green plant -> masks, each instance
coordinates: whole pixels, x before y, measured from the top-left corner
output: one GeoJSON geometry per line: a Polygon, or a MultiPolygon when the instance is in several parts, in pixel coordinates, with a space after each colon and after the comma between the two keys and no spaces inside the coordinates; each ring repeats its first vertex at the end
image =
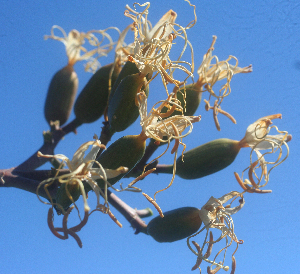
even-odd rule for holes
{"type": "MultiPolygon", "coordinates": [[[[121,34],[115,50],[116,56],[113,68],[122,67],[120,80],[113,80],[113,69],[107,77],[105,94],[111,92],[110,100],[103,96],[103,100],[107,100],[108,114],[104,116],[104,125],[100,138],[86,143],[79,148],[71,161],[66,156],[54,155],[54,148],[63,136],[73,131],[83,123],[94,120],[93,114],[99,116],[97,111],[92,112],[90,103],[76,111],[79,118],[89,116],[89,120],[76,119],[62,128],[73,105],[74,85],[63,101],[58,97],[45,104],[45,110],[56,108],[53,102],[57,101],[65,105],[55,111],[47,111],[47,119],[52,129],[45,134],[45,142],[40,152],[15,168],[1,173],[6,186],[14,186],[33,192],[46,199],[51,206],[48,215],[48,224],[54,235],[65,240],[69,235],[75,238],[81,247],[81,241],[76,233],[85,225],[91,212],[86,197],[87,192],[94,191],[98,198],[97,210],[107,214],[120,225],[111,212],[109,204],[114,204],[113,196],[109,189],[114,189],[112,181],[127,176],[137,177],[125,190],[140,191],[136,186],[137,181],[146,177],[152,172],[173,174],[169,186],[174,182],[176,174],[180,176],[187,171],[194,179],[216,172],[230,164],[240,149],[247,146],[251,147],[251,157],[248,169],[248,178],[241,178],[236,172],[236,177],[242,188],[242,193],[234,192],[217,199],[211,199],[198,211],[207,233],[202,247],[194,243],[195,251],[189,246],[197,256],[197,268],[201,259],[208,262],[214,267],[227,268],[215,262],[216,258],[209,260],[209,252],[204,253],[203,248],[206,244],[211,249],[213,240],[207,240],[209,230],[219,229],[222,233],[218,240],[226,239],[230,242],[240,243],[233,231],[231,215],[240,209],[244,203],[244,193],[263,193],[268,191],[261,189],[269,180],[269,172],[286,158],[282,156],[282,146],[287,146],[286,142],[291,138],[286,132],[278,131],[279,135],[268,135],[269,130],[276,127],[271,127],[272,119],[281,118],[280,114],[262,118],[249,126],[245,137],[240,141],[232,141],[234,148],[226,147],[233,156],[228,158],[222,158],[223,146],[209,146],[210,150],[203,150],[203,146],[191,151],[187,144],[188,152],[183,152],[182,157],[178,153],[181,143],[185,150],[184,137],[192,132],[193,123],[200,122],[200,117],[186,111],[188,104],[188,89],[191,84],[200,95],[209,93],[209,99],[214,98],[213,106],[205,99],[206,110],[212,110],[217,128],[221,129],[216,115],[220,113],[235,121],[231,115],[221,109],[220,105],[225,97],[230,94],[230,82],[233,75],[240,72],[250,72],[252,67],[240,68],[229,64],[230,59],[221,62],[211,54],[217,37],[213,37],[213,42],[197,72],[200,78],[195,83],[191,83],[194,72],[193,61],[171,61],[169,55],[176,40],[182,38],[188,46],[187,33],[196,21],[185,27],[175,24],[176,14],[173,10],[168,12],[157,25],[149,31],[146,30],[148,5],[143,12],[137,12],[128,7],[126,15],[134,20],[133,29],[135,33],[135,40],[127,45],[123,44],[124,36],[130,28],[126,28],[121,34]],[[117,141],[108,146],[106,156],[114,145],[120,144],[119,152],[114,152],[104,160],[105,154],[102,150],[107,146],[114,132],[125,130],[138,116],[138,111],[141,119],[142,133],[136,136],[132,146],[127,142],[117,141]],[[147,87],[151,97],[151,82],[159,73],[166,90],[166,99],[161,101],[147,113],[147,87]],[[161,148],[157,143],[166,143],[174,155],[174,162],[172,166],[157,165],[154,158],[151,165],[147,165],[154,150],[161,148]],[[67,218],[80,195],[84,198],[85,216],[78,226],[68,228],[67,218]],[[62,228],[54,228],[52,220],[53,208],[64,215],[62,228]],[[198,155],[198,149],[202,160],[208,166],[199,166],[190,164],[186,167],[189,155],[198,155]],[[33,171],[38,167],[50,159],[57,170],[51,171],[33,171]],[[222,205],[226,202],[237,197],[241,197],[241,205],[231,208],[222,205]],[[223,78],[226,82],[218,93],[213,90],[213,86],[223,78]],[[175,70],[181,70],[186,74],[186,78],[178,80],[173,74],[175,70]],[[274,161],[267,161],[268,154],[279,152],[278,158],[274,161]],[[153,144],[145,149],[145,141],[151,137],[153,144]],[[64,161],[68,169],[61,170],[61,164],[58,160],[64,161]],[[128,72],[125,64],[130,64],[134,68],[128,72]],[[30,186],[22,184],[25,179],[30,181],[30,186]],[[210,156],[220,159],[217,163],[213,162],[210,156]],[[91,151],[84,157],[86,151],[92,145],[91,151]],[[168,89],[171,85],[175,86],[172,93],[168,89]],[[202,167],[204,174],[196,174],[202,167]],[[267,171],[267,165],[274,165],[271,169],[267,171]],[[102,195],[104,202],[99,203],[102,195]],[[58,113],[67,109],[67,113],[58,113]],[[108,162],[117,165],[111,167],[108,162]],[[124,165],[118,162],[123,159],[124,165]],[[50,149],[53,153],[46,154],[50,149]],[[124,120],[120,121],[118,115],[124,120]],[[216,59],[216,64],[211,63],[216,59]]],[[[65,42],[69,59],[68,66],[72,66],[75,62],[86,59],[91,60],[87,67],[93,69],[99,57],[113,49],[114,43],[105,31],[81,33],[74,30],[60,40],[54,34],[50,37],[65,42]],[[81,55],[83,39],[87,40],[96,48],[81,55]],[[95,39],[97,33],[110,40],[107,47],[101,47],[100,39],[95,39]]],[[[148,233],[146,226],[136,215],[134,226],[138,232],[148,233]]],[[[164,214],[155,199],[159,189],[154,195],[154,200],[148,194],[144,195],[158,210],[162,218],[164,214]]],[[[61,96],[60,86],[50,84],[51,96],[61,96]]],[[[120,210],[126,216],[131,215],[124,205],[120,210]]],[[[191,161],[196,164],[200,161],[192,156],[191,161]]],[[[192,109],[197,109],[199,102],[195,101],[192,109]]],[[[77,102],[83,97],[79,95],[77,102]]],[[[61,81],[65,81],[64,74],[61,81]]]]}

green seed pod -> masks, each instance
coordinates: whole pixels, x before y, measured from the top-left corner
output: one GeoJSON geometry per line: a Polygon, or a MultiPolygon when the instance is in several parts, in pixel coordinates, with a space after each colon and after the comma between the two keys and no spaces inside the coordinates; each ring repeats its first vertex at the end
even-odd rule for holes
{"type": "Polygon", "coordinates": [[[239,142],[232,140],[223,138],[225,139],[218,139],[207,143],[197,147],[184,153],[183,161],[181,156],[177,159],[176,164],[176,172],[181,178],[188,179],[195,179],[203,177],[212,174],[221,170],[228,166],[233,162],[240,150],[239,142]]]}
{"type": "MultiPolygon", "coordinates": [[[[113,64],[109,64],[100,68],[90,79],[79,95],[75,103],[74,108],[74,112],[78,121],[82,123],[91,123],[97,120],[101,117],[104,112],[107,105],[109,93],[109,79],[111,71],[113,64]]],[[[113,71],[111,79],[111,86],[114,83],[120,71],[120,67],[116,66],[113,71]]]]}
{"type": "MultiPolygon", "coordinates": [[[[201,101],[202,93],[199,88],[194,84],[190,84],[186,86],[185,85],[186,93],[185,104],[184,102],[184,98],[183,96],[184,92],[184,88],[180,88],[180,92],[177,92],[177,99],[181,102],[181,106],[184,107],[185,105],[184,115],[187,116],[193,116],[194,114],[198,108],[201,101]]],[[[168,143],[166,142],[161,142],[159,145],[155,144],[156,141],[153,139],[151,139],[147,147],[147,149],[148,149],[154,152],[159,146],[165,145],[168,143]]],[[[171,116],[178,115],[183,115],[180,111],[175,110],[172,114],[171,116]]],[[[163,113],[167,112],[167,108],[165,106],[162,110],[162,114],[163,113]]]]}
{"type": "Polygon", "coordinates": [[[115,92],[117,88],[120,83],[126,76],[138,73],[139,71],[135,64],[129,61],[127,61],[120,72],[116,80],[112,86],[112,87],[109,98],[109,103],[110,103],[115,92]]]}
{"type": "MultiPolygon", "coordinates": [[[[178,101],[179,100],[181,104],[181,105],[184,109],[183,115],[187,116],[191,116],[195,113],[198,108],[201,101],[202,93],[199,88],[199,87],[194,84],[190,84],[185,86],[185,101],[184,98],[184,87],[183,87],[176,93],[178,101]]],[[[172,114],[171,116],[178,115],[182,115],[182,112],[175,110],[172,114]]],[[[165,106],[162,110],[162,114],[163,113],[167,112],[167,108],[165,106]]]]}
{"type": "Polygon", "coordinates": [[[124,130],[132,124],[139,116],[139,110],[136,104],[136,93],[144,89],[145,78],[142,74],[138,73],[127,76],[121,81],[111,99],[108,106],[108,119],[110,127],[111,132],[119,132],[124,130]]]}
{"type": "MultiPolygon", "coordinates": [[[[61,184],[61,185],[57,192],[55,201],[58,204],[65,210],[67,210],[72,203],[76,201],[77,201],[81,194],[80,188],[78,183],[77,182],[73,182],[75,183],[61,184]],[[73,201],[69,199],[69,197],[67,193],[67,189],[71,196],[73,200],[73,201]]],[[[60,208],[56,206],[56,210],[61,213],[61,209],[60,208]]]]}
{"type": "Polygon", "coordinates": [[[161,242],[172,242],[180,240],[188,237],[198,231],[200,227],[202,222],[199,215],[200,210],[194,207],[184,207],[176,209],[164,213],[164,217],[162,218],[159,216],[156,217],[149,222],[147,229],[148,234],[152,236],[156,241],[161,242]]]}
{"type": "MultiPolygon", "coordinates": [[[[119,139],[113,143],[102,153],[98,159],[98,161],[104,168],[109,169],[116,169],[122,166],[127,167],[129,172],[142,157],[145,151],[146,139],[139,135],[127,135],[129,136],[124,136],[119,139]]],[[[127,174],[121,174],[115,178],[107,179],[112,184],[114,184],[127,174]]],[[[98,184],[100,188],[104,188],[104,184],[103,180],[97,180],[98,184]]]]}
{"type": "MultiPolygon", "coordinates": [[[[186,105],[184,113],[185,116],[190,116],[194,115],[200,104],[202,96],[202,92],[200,90],[197,86],[193,84],[190,84],[185,87],[186,89],[186,95],[185,102],[186,100],[186,105]]],[[[184,106],[182,93],[177,93],[177,98],[182,102],[182,106],[184,106]]]]}
{"type": "Polygon", "coordinates": [[[48,123],[53,122],[58,120],[61,126],[67,121],[71,113],[78,86],[78,78],[76,73],[71,65],[67,65],[67,66],[58,71],[53,77],[50,83],[45,103],[44,111],[45,117],[48,123]]]}

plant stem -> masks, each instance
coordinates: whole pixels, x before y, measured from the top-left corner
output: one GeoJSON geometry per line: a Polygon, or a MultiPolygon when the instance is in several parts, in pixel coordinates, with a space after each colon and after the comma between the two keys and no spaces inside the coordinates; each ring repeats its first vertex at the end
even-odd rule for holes
{"type": "Polygon", "coordinates": [[[34,170],[49,161],[50,160],[45,158],[39,157],[37,157],[37,152],[40,151],[41,153],[46,154],[54,155],[54,150],[57,145],[59,142],[63,137],[71,132],[75,132],[76,134],[76,129],[81,123],[75,118],[74,120],[62,128],[54,128],[49,134],[45,133],[44,134],[44,143],[37,151],[21,164],[16,167],[15,170],[34,170]],[[47,138],[46,139],[45,134],[47,134],[47,138]]]}
{"type": "Polygon", "coordinates": [[[147,226],[143,220],[140,218],[147,217],[148,217],[151,210],[143,210],[139,212],[143,214],[144,215],[139,215],[137,210],[136,210],[132,208],[124,202],[118,197],[115,194],[108,190],[108,202],[124,216],[131,225],[132,227],[136,229],[135,234],[137,234],[141,232],[147,234],[147,226]]]}
{"type": "MultiPolygon", "coordinates": [[[[50,178],[54,176],[53,171],[46,170],[30,171],[22,171],[12,168],[8,169],[0,170],[0,187],[12,187],[22,189],[31,193],[36,194],[36,191],[41,181],[50,178]]],[[[141,232],[147,234],[147,226],[141,218],[152,216],[152,212],[150,208],[139,210],[134,209],[128,205],[113,193],[108,190],[108,200],[110,204],[114,207],[125,217],[132,227],[136,229],[135,234],[137,234],[141,232]]],[[[54,182],[47,189],[52,198],[55,198],[56,193],[59,186],[54,182]]],[[[40,187],[39,191],[39,195],[45,199],[49,199],[43,187],[40,187]]],[[[67,170],[62,170],[58,173],[60,175],[70,172],[67,170]]]]}

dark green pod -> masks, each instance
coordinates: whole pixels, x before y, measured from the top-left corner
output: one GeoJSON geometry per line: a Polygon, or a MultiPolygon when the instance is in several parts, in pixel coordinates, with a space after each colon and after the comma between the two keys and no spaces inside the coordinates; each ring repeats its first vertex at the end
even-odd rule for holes
{"type": "Polygon", "coordinates": [[[184,153],[183,161],[181,156],[177,159],[176,164],[176,172],[181,178],[188,179],[195,179],[203,177],[212,174],[221,170],[227,167],[233,162],[240,150],[239,142],[232,140],[223,138],[225,139],[218,139],[207,143],[197,147],[184,153]]]}
{"type": "MultiPolygon", "coordinates": [[[[74,112],[78,121],[82,123],[91,123],[99,119],[103,114],[107,105],[109,94],[109,79],[113,64],[109,64],[100,68],[90,79],[81,92],[76,100],[74,107],[74,112]]],[[[113,85],[120,71],[120,67],[116,66],[113,71],[111,79],[111,85],[113,85]]]]}
{"type": "MultiPolygon", "coordinates": [[[[61,185],[57,192],[55,200],[56,203],[58,204],[66,211],[72,203],[77,201],[81,194],[80,188],[78,183],[77,182],[73,182],[75,183],[61,184],[61,185]],[[73,201],[68,198],[66,187],[68,190],[68,191],[71,196],[73,200],[73,201]]],[[[57,206],[56,207],[57,212],[61,213],[61,209],[57,206]]]]}
{"type": "Polygon", "coordinates": [[[139,116],[139,110],[136,104],[136,93],[144,89],[145,78],[142,74],[138,73],[127,76],[121,81],[113,95],[109,103],[108,108],[108,119],[111,132],[119,132],[124,130],[130,126],[139,116]]]}
{"type": "MultiPolygon", "coordinates": [[[[177,98],[180,102],[183,109],[184,110],[183,115],[187,116],[191,116],[195,113],[198,108],[201,101],[202,95],[202,93],[200,89],[194,84],[190,84],[183,87],[176,93],[177,97],[177,98]],[[184,96],[184,87],[185,89],[185,99],[184,96]]],[[[175,110],[172,114],[171,116],[178,115],[182,115],[182,112],[175,110]]],[[[161,112],[164,113],[168,110],[164,107],[161,112]]]]}
{"type": "Polygon", "coordinates": [[[126,76],[134,74],[139,73],[139,71],[135,64],[129,61],[127,61],[121,70],[116,80],[112,86],[112,87],[109,98],[109,103],[110,103],[115,92],[117,88],[120,83],[126,76]]]}
{"type": "MultiPolygon", "coordinates": [[[[194,84],[190,84],[185,86],[186,91],[185,104],[184,101],[184,88],[181,88],[177,93],[177,99],[180,101],[181,105],[184,109],[183,115],[188,116],[193,116],[196,111],[198,108],[201,101],[202,93],[198,87],[194,84]]],[[[151,139],[147,148],[148,149],[154,152],[159,146],[167,144],[167,142],[162,142],[159,144],[155,144],[156,141],[153,139],[151,139]]],[[[179,111],[175,110],[171,115],[172,116],[177,115],[181,115],[183,114],[179,111]]],[[[162,110],[162,114],[163,113],[167,112],[167,108],[165,106],[162,110]]]]}
{"type": "MultiPolygon", "coordinates": [[[[190,84],[185,87],[186,91],[186,99],[185,97],[186,104],[184,114],[186,116],[190,116],[194,115],[200,104],[202,96],[202,93],[198,87],[194,84],[190,84]]],[[[177,97],[181,102],[184,108],[183,97],[182,93],[177,92],[177,97]]]]}
{"type": "MultiPolygon", "coordinates": [[[[127,167],[129,172],[143,156],[145,151],[145,147],[146,141],[141,135],[127,135],[129,136],[124,136],[119,139],[110,145],[100,156],[97,160],[104,168],[111,169],[116,169],[122,166],[127,167]]],[[[113,184],[120,180],[120,179],[127,174],[121,174],[115,178],[107,179],[112,184],[113,184]]],[[[99,186],[102,188],[105,186],[103,180],[97,180],[99,186]]]]}
{"type": "Polygon", "coordinates": [[[161,242],[172,242],[180,240],[186,238],[190,236],[198,231],[200,227],[202,222],[199,215],[200,210],[194,207],[184,207],[176,209],[170,211],[164,212],[164,217],[162,218],[159,216],[156,217],[149,222],[147,229],[148,234],[152,236],[156,241],[161,242]]]}
{"type": "Polygon", "coordinates": [[[67,65],[67,66],[58,71],[53,77],[50,83],[45,103],[44,111],[45,117],[48,123],[56,121],[60,121],[60,125],[63,125],[68,119],[71,113],[78,87],[78,78],[76,73],[71,65],[67,65]]]}

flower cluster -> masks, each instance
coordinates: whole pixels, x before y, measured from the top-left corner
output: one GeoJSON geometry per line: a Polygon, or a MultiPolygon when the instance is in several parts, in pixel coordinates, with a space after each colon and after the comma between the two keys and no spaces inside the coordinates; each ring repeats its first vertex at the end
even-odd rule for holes
{"type": "MultiPolygon", "coordinates": [[[[147,115],[147,98],[144,92],[137,94],[137,101],[139,106],[139,110],[141,119],[140,123],[142,127],[142,133],[148,137],[153,139],[159,142],[167,142],[169,144],[172,139],[175,139],[175,143],[171,151],[172,155],[174,152],[174,166],[172,179],[167,187],[161,190],[157,191],[154,195],[154,200],[146,194],[143,195],[157,208],[161,216],[163,216],[160,207],[156,204],[155,199],[156,194],[160,192],[165,190],[171,186],[173,182],[175,177],[177,152],[180,144],[184,146],[184,151],[186,146],[182,141],[182,139],[191,133],[193,128],[193,123],[200,121],[201,116],[192,116],[176,115],[172,115],[176,108],[182,112],[182,107],[179,102],[175,101],[173,96],[177,94],[176,93],[168,96],[167,100],[160,101],[155,104],[147,115]],[[162,112],[163,108],[167,108],[169,110],[166,112],[162,112]],[[183,133],[188,126],[189,130],[185,133],[183,133]],[[156,108],[154,107],[160,103],[159,107],[156,108]]],[[[162,156],[168,149],[170,147],[168,146],[165,152],[153,160],[156,160],[162,156]]]]}
{"type": "MultiPolygon", "coordinates": [[[[127,5],[126,7],[125,16],[131,18],[134,22],[132,25],[134,29],[134,42],[125,47],[122,48],[122,52],[125,52],[129,61],[135,63],[140,72],[145,75],[150,75],[152,80],[159,74],[161,75],[162,81],[168,94],[167,84],[171,83],[179,86],[180,82],[172,76],[175,69],[179,69],[183,71],[187,74],[187,78],[193,76],[193,64],[185,61],[179,61],[184,52],[187,44],[191,45],[187,38],[186,30],[192,26],[193,24],[183,27],[175,23],[177,15],[173,10],[168,11],[157,23],[154,27],[150,28],[151,24],[148,18],[148,10],[150,6],[149,2],[142,4],[135,3],[141,7],[146,7],[143,11],[138,12],[127,5]],[[172,61],[169,56],[171,50],[174,43],[172,42],[178,37],[183,38],[185,43],[184,47],[177,61],[172,61]],[[189,68],[188,70],[183,64],[187,65],[189,68]]],[[[191,55],[193,55],[192,46],[191,48],[191,55]]]]}
{"type": "Polygon", "coordinates": [[[173,148],[171,153],[173,153],[177,150],[180,140],[188,135],[192,132],[193,127],[193,123],[201,120],[201,116],[196,116],[172,115],[176,108],[182,110],[182,106],[178,103],[172,101],[172,95],[168,96],[167,100],[160,101],[155,104],[147,115],[147,98],[144,92],[137,94],[137,99],[140,113],[142,130],[146,136],[155,140],[159,142],[169,142],[173,139],[175,139],[175,144],[173,148]],[[162,112],[163,107],[170,108],[170,110],[166,112],[162,112]],[[183,134],[184,130],[188,127],[191,127],[187,132],[183,134]],[[161,105],[157,108],[154,107],[159,104],[161,105]]]}
{"type": "MultiPolygon", "coordinates": [[[[84,143],[75,153],[72,160],[62,154],[46,155],[39,152],[38,157],[59,160],[60,164],[55,176],[41,182],[37,190],[37,195],[43,203],[51,205],[48,214],[48,225],[53,234],[60,239],[67,239],[69,235],[75,238],[79,246],[83,245],[76,233],[87,223],[89,215],[96,210],[108,214],[116,223],[120,225],[110,210],[107,195],[108,187],[116,191],[131,190],[140,193],[141,189],[132,186],[158,168],[156,160],[170,150],[175,159],[171,167],[172,179],[167,187],[156,192],[153,200],[148,194],[142,193],[155,207],[163,218],[164,216],[155,199],[156,194],[170,187],[175,179],[176,171],[180,177],[180,165],[184,160],[184,153],[186,146],[183,139],[193,131],[193,124],[200,121],[201,115],[193,116],[201,100],[201,94],[207,91],[209,98],[205,102],[206,111],[212,110],[216,127],[220,131],[220,125],[217,116],[219,112],[235,123],[235,119],[227,112],[221,109],[221,103],[231,92],[230,83],[234,74],[252,72],[252,66],[239,67],[237,58],[231,55],[227,60],[221,61],[213,53],[217,37],[213,35],[213,41],[197,71],[199,79],[189,85],[186,80],[192,80],[194,71],[193,48],[186,33],[196,22],[196,14],[193,21],[185,27],[175,23],[177,16],[176,11],[170,10],[153,26],[148,19],[150,3],[141,4],[135,3],[133,8],[126,6],[125,16],[134,21],[121,32],[116,27],[103,30],[95,30],[84,33],[73,30],[67,35],[63,29],[54,25],[49,36],[44,37],[60,41],[65,44],[70,67],[80,60],[88,60],[87,69],[95,70],[98,65],[98,58],[105,55],[115,47],[115,57],[114,64],[125,65],[126,69],[115,72],[120,76],[112,77],[114,66],[105,77],[101,75],[100,84],[96,81],[89,85],[94,87],[98,85],[108,86],[107,94],[107,113],[100,139],[94,135],[94,141],[84,143]],[[147,100],[149,83],[160,74],[168,98],[158,101],[148,112],[147,100]],[[124,136],[123,142],[115,142],[101,155],[101,151],[106,148],[102,140],[109,141],[114,133],[127,129],[126,118],[131,124],[140,116],[141,133],[137,135],[124,136]],[[77,226],[69,228],[67,224],[68,217],[74,207],[79,211],[75,202],[81,195],[84,203],[84,217],[77,226]],[[124,174],[128,175],[141,162],[143,167],[134,174],[135,179],[125,188],[117,189],[113,186],[124,174]],[[157,148],[162,143],[168,143],[167,147],[163,153],[147,164],[152,152],[146,148],[146,139],[151,139],[157,148]],[[171,60],[170,53],[178,38],[183,39],[183,46],[177,60],[171,60]],[[87,193],[90,189],[97,195],[97,207],[91,212],[87,200],[87,193]],[[53,224],[53,208],[64,215],[61,228],[55,228],[53,224]],[[119,32],[119,40],[114,43],[107,31],[112,28],[119,32]],[[58,183],[58,190],[54,199],[47,189],[54,183],[58,183]],[[175,79],[173,73],[178,69],[187,74],[186,78],[181,80],[175,79]],[[42,201],[39,196],[39,189],[43,186],[50,202],[42,201]],[[191,61],[182,61],[182,57],[187,48],[190,48],[191,61]],[[126,45],[125,39],[131,29],[135,38],[126,45]],[[115,150],[101,162],[101,158],[112,146],[115,150]],[[215,89],[216,83],[225,80],[218,93],[215,89]],[[61,30],[63,37],[54,35],[54,29],[61,30]],[[181,144],[183,148],[181,158],[176,159],[181,144]],[[103,168],[105,161],[111,163],[110,169],[103,168]],[[88,50],[84,45],[87,40],[92,49],[88,50]],[[192,99],[188,97],[188,89],[194,93],[192,99]],[[197,101],[192,108],[186,102],[197,101]],[[119,130],[109,128],[115,122],[119,130]],[[167,89],[170,85],[174,86],[172,93],[167,89]],[[63,165],[67,166],[69,170],[60,170],[63,165]],[[109,44],[101,45],[106,38],[109,44]],[[210,103],[211,98],[215,98],[212,107],[210,103]],[[104,197],[104,202],[100,203],[100,196],[104,197]],[[152,169],[145,169],[153,163],[152,169]],[[85,155],[91,145],[90,152],[85,155]],[[175,144],[170,148],[171,141],[175,144]],[[109,79],[102,80],[109,75],[109,79]],[[136,10],[144,7],[142,11],[136,10]]],[[[187,239],[188,248],[198,257],[193,270],[200,268],[202,261],[209,262],[208,273],[215,273],[221,269],[228,271],[225,262],[227,251],[235,243],[236,247],[232,253],[232,274],[237,264],[234,255],[242,241],[236,237],[232,216],[244,206],[244,193],[267,193],[271,191],[261,189],[269,182],[270,172],[288,157],[289,149],[287,143],[291,138],[287,131],[282,131],[272,124],[272,119],[281,118],[281,113],[261,118],[247,128],[245,136],[241,141],[225,139],[207,144],[198,150],[193,150],[186,158],[199,164],[199,157],[210,163],[203,165],[207,173],[201,173],[201,177],[217,172],[232,163],[241,148],[251,147],[250,164],[243,172],[241,177],[235,172],[235,176],[244,192],[233,191],[219,198],[211,197],[198,213],[204,227],[187,239]],[[206,230],[202,246],[192,240],[193,248],[189,240],[206,230]],[[222,247],[211,260],[210,257],[215,247],[222,243],[222,247]],[[239,197],[239,205],[231,208],[231,204],[239,197]],[[270,134],[271,130],[278,131],[274,136],[270,134]],[[247,170],[249,178],[242,178],[247,170]],[[211,162],[204,156],[210,155],[211,162]],[[224,257],[219,261],[220,256],[224,257]]],[[[194,170],[184,167],[185,171],[196,176],[194,170]]],[[[193,9],[195,15],[195,6],[186,0],[193,9]]]]}
{"type": "MultiPolygon", "coordinates": [[[[69,208],[69,205],[73,203],[79,213],[79,211],[75,203],[74,196],[77,194],[70,195],[71,189],[75,189],[78,193],[77,195],[81,194],[83,198],[85,215],[84,222],[82,220],[80,227],[82,227],[87,222],[88,214],[90,208],[87,202],[87,192],[86,194],[87,185],[93,190],[97,198],[96,210],[100,211],[107,214],[112,217],[107,200],[107,183],[104,191],[99,187],[96,181],[97,179],[101,179],[107,182],[107,179],[115,177],[128,171],[128,168],[124,167],[120,167],[115,170],[104,169],[100,163],[95,160],[99,150],[105,148],[100,142],[96,136],[94,136],[95,140],[87,142],[80,146],[71,160],[63,154],[51,155],[45,155],[39,152],[38,153],[38,157],[60,160],[62,167],[65,163],[70,171],[68,173],[60,175],[58,170],[57,176],[45,180],[41,182],[37,190],[37,196],[43,203],[50,204],[41,200],[39,196],[39,190],[43,185],[45,189],[52,207],[49,210],[48,221],[49,226],[54,235],[60,238],[57,232],[62,230],[53,229],[53,225],[49,220],[51,221],[50,214],[52,217],[53,207],[58,208],[57,212],[62,212],[64,215],[63,227],[66,227],[67,219],[73,207],[69,208]],[[60,202],[58,201],[54,201],[47,190],[48,187],[57,180],[61,185],[61,189],[65,190],[60,197],[62,197],[60,202]],[[103,196],[105,200],[103,204],[100,203],[100,196],[103,196]],[[88,150],[89,146],[92,146],[90,152],[85,156],[86,151],[88,150]],[[66,200],[66,208],[61,205],[66,200]]],[[[65,236],[68,235],[66,228],[64,230],[65,236]]],[[[74,233],[79,230],[73,229],[74,233]]],[[[74,234],[68,233],[72,236],[74,234]]]]}

